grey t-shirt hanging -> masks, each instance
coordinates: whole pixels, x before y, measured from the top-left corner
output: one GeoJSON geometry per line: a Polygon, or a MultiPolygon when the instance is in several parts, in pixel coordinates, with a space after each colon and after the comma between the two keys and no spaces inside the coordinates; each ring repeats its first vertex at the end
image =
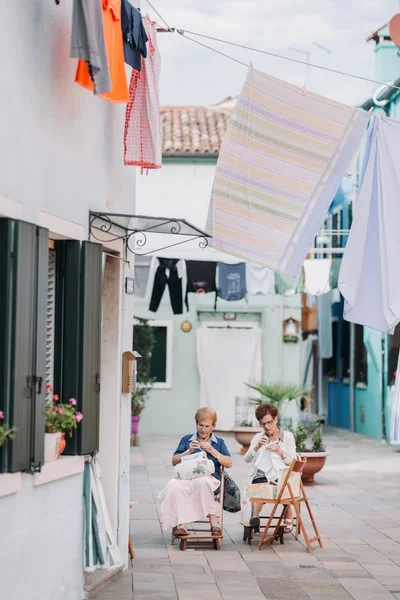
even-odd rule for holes
{"type": "Polygon", "coordinates": [[[227,264],[219,262],[218,265],[218,289],[217,296],[228,301],[235,301],[240,300],[246,297],[247,290],[246,289],[246,263],[231,264],[227,264]]]}
{"type": "Polygon", "coordinates": [[[73,8],[71,46],[70,57],[81,59],[88,63],[89,72],[94,84],[94,94],[102,94],[112,90],[107,52],[105,43],[102,12],[102,0],[74,0],[73,8]]]}

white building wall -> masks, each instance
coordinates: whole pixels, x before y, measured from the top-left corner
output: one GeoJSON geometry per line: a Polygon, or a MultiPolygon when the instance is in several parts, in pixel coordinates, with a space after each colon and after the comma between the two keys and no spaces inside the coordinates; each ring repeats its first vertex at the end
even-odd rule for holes
{"type": "MultiPolygon", "coordinates": [[[[0,3],[0,51],[3,58],[0,79],[0,215],[26,220],[49,228],[51,237],[87,239],[89,210],[124,213],[135,213],[135,169],[123,167],[123,141],[125,106],[111,104],[94,96],[74,82],[77,61],[69,58],[72,10],[72,0],[62,0],[58,6],[53,0],[15,0],[0,3]]],[[[0,475],[0,568],[1,596],[10,600],[79,600],[82,596],[83,575],[82,536],[82,514],[83,458],[64,457],[54,467],[45,466],[41,475],[0,475]]],[[[131,347],[131,337],[121,333],[131,329],[133,307],[131,297],[123,295],[123,278],[130,275],[129,267],[119,263],[114,284],[114,295],[105,306],[113,316],[113,325],[119,332],[113,342],[113,355],[108,357],[114,371],[114,381],[107,406],[112,415],[102,410],[100,451],[109,459],[103,474],[112,520],[119,534],[120,547],[126,559],[129,516],[129,470],[128,465],[130,396],[120,394],[120,356],[131,347]],[[111,415],[112,429],[104,424],[111,415]]]]}

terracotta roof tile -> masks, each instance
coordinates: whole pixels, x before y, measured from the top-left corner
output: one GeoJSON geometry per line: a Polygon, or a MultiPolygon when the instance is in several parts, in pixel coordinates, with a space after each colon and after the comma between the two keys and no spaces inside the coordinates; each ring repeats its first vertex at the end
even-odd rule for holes
{"type": "Polygon", "coordinates": [[[163,153],[169,155],[180,153],[196,153],[205,155],[210,154],[218,154],[227,126],[231,112],[230,108],[191,106],[170,106],[161,108],[162,135],[163,153]]]}

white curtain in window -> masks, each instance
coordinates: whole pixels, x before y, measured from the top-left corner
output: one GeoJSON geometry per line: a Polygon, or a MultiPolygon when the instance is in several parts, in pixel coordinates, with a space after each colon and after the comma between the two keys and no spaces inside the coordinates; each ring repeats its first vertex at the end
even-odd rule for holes
{"type": "Polygon", "coordinates": [[[218,420],[216,429],[229,430],[235,426],[235,407],[236,397],[251,396],[250,389],[244,384],[261,381],[262,373],[261,340],[261,328],[246,328],[245,322],[241,328],[220,326],[216,323],[215,327],[201,326],[197,331],[197,357],[200,376],[200,406],[208,406],[217,411],[218,420]]]}

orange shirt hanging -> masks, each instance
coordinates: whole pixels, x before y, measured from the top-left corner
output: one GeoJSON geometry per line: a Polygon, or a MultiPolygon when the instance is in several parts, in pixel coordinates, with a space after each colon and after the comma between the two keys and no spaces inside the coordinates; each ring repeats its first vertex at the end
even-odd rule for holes
{"type": "MultiPolygon", "coordinates": [[[[112,89],[111,91],[99,96],[114,103],[121,103],[129,101],[129,93],[127,83],[124,60],[123,42],[121,24],[121,0],[98,0],[102,2],[104,34],[107,52],[112,89]]],[[[94,89],[93,82],[89,74],[88,65],[85,61],[79,60],[76,74],[75,81],[90,90],[94,89]]]]}

